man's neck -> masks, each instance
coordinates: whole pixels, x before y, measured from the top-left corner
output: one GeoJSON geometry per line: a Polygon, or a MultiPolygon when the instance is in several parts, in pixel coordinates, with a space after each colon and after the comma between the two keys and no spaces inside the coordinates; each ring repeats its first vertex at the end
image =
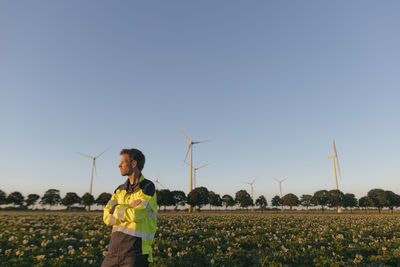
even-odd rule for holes
{"type": "Polygon", "coordinates": [[[141,172],[139,171],[135,172],[135,171],[127,178],[129,178],[130,184],[136,184],[138,183],[141,176],[141,172]]]}

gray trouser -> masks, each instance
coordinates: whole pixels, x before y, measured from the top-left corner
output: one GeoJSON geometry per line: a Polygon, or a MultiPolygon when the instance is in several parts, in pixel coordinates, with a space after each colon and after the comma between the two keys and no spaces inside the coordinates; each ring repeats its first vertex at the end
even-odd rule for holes
{"type": "Polygon", "coordinates": [[[116,254],[112,254],[108,253],[105,258],[101,266],[102,267],[147,267],[149,264],[147,260],[148,256],[149,255],[132,255],[124,256],[116,254]]]}

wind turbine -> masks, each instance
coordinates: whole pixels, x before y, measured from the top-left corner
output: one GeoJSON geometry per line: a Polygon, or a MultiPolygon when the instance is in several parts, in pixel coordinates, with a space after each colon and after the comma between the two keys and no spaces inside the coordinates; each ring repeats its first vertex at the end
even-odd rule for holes
{"type": "MultiPolygon", "coordinates": [[[[282,193],[282,182],[286,180],[287,178],[280,180],[276,178],[273,179],[275,180],[279,183],[280,189],[280,196],[281,200],[283,198],[282,193]]],[[[283,210],[283,205],[282,203],[281,210],[282,212],[283,210]]]]}
{"type": "MultiPolygon", "coordinates": [[[[242,182],[250,185],[251,197],[254,202],[253,189],[253,185],[256,179],[255,179],[251,182],[242,182]]],[[[252,207],[253,212],[254,211],[254,207],[252,207]]]]}
{"type": "Polygon", "coordinates": [[[189,163],[185,162],[183,163],[185,163],[189,166],[191,166],[192,167],[194,172],[193,179],[193,188],[196,188],[196,174],[197,170],[199,170],[201,168],[205,167],[209,165],[208,163],[200,166],[196,168],[196,167],[190,165],[189,163]]]}
{"type": "MultiPolygon", "coordinates": [[[[213,139],[209,139],[200,141],[193,141],[187,136],[183,130],[178,127],[178,128],[189,142],[188,149],[187,151],[183,162],[185,162],[188,154],[190,150],[190,166],[193,166],[193,145],[201,143],[203,143],[211,141],[213,139]]],[[[192,168],[190,168],[190,182],[189,193],[192,191],[193,187],[193,175],[192,168]]],[[[189,204],[189,212],[191,212],[191,207],[189,204]]]]}
{"type": "MultiPolygon", "coordinates": [[[[336,190],[339,190],[338,185],[337,176],[337,172],[338,172],[340,180],[341,180],[341,176],[339,164],[336,148],[335,144],[335,140],[333,140],[334,155],[330,156],[327,157],[331,159],[332,159],[334,173],[334,177],[335,181],[336,190]]],[[[337,211],[340,212],[341,212],[341,208],[339,207],[337,207],[337,211]]]]}
{"type": "Polygon", "coordinates": [[[92,159],[92,163],[90,179],[89,193],[92,194],[93,175],[93,171],[95,171],[97,176],[97,170],[95,161],[104,153],[110,148],[108,148],[96,156],[94,156],[88,155],[80,152],[76,152],[79,154],[90,159],[92,159]]]}
{"type": "Polygon", "coordinates": [[[162,185],[159,181],[159,171],[156,178],[155,180],[154,180],[156,191],[158,187],[157,186],[157,185],[161,185],[164,189],[166,187],[162,185]]]}

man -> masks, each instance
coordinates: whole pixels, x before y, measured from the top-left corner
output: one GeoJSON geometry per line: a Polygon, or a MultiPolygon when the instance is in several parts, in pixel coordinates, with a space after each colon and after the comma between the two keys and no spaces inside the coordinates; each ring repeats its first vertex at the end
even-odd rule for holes
{"type": "Polygon", "coordinates": [[[151,245],[156,231],[157,219],[157,203],[154,183],[144,178],[141,172],[144,166],[145,161],[145,157],[141,151],[137,149],[123,149],[120,153],[121,157],[121,161],[119,165],[120,171],[122,176],[128,176],[126,182],[117,188],[104,209],[103,219],[105,224],[112,227],[112,233],[108,252],[101,266],[103,267],[122,266],[148,266],[148,263],[153,261],[152,256],[152,249],[151,245]]]}

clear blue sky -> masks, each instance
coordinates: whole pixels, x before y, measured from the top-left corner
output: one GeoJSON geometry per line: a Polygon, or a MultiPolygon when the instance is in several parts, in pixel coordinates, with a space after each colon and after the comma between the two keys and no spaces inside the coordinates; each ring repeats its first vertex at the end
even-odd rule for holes
{"type": "Polygon", "coordinates": [[[0,189],[8,193],[18,190],[24,193],[42,193],[51,187],[61,190],[61,194],[72,191],[81,195],[88,190],[91,161],[75,153],[97,154],[110,145],[110,149],[97,161],[98,175],[94,180],[93,193],[111,192],[126,179],[120,176],[118,166],[121,148],[140,148],[148,158],[143,174],[152,180],[160,170],[160,181],[168,188],[189,191],[189,168],[181,165],[187,148],[186,140],[176,127],[180,127],[194,140],[214,138],[213,142],[194,146],[194,165],[211,164],[198,172],[198,184],[223,195],[250,188],[241,182],[257,178],[254,195],[264,194],[268,199],[279,193],[278,185],[272,178],[290,177],[284,184],[284,193],[311,194],[318,189],[334,189],[332,162],[326,157],[332,154],[332,139],[336,141],[343,179],[339,184],[341,191],[354,193],[359,197],[376,187],[400,193],[399,87],[400,83],[400,3],[396,1],[362,1],[53,1],[0,1],[0,189]]]}

